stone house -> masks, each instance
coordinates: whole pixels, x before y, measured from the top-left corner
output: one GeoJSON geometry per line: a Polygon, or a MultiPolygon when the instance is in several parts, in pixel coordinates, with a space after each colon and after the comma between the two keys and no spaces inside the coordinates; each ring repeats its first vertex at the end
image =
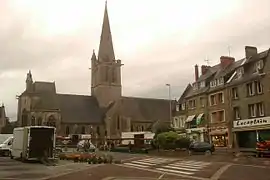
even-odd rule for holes
{"type": "Polygon", "coordinates": [[[231,94],[231,100],[232,128],[234,144],[235,147],[246,148],[255,148],[256,143],[259,139],[270,140],[270,93],[269,95],[270,87],[270,56],[269,54],[270,50],[268,50],[258,53],[256,47],[251,47],[247,46],[245,49],[245,56],[241,65],[235,70],[228,88],[231,94]]]}
{"type": "MultiPolygon", "coordinates": [[[[245,51],[246,57],[235,62],[235,58],[224,56],[220,56],[220,63],[212,67],[204,66],[201,67],[202,76],[198,76],[198,65],[195,66],[195,81],[192,90],[184,96],[187,108],[187,116],[186,123],[190,123],[191,127],[202,127],[207,129],[207,135],[209,140],[216,146],[226,146],[231,147],[236,144],[239,145],[240,141],[244,143],[250,142],[248,143],[255,145],[254,141],[259,134],[264,134],[262,136],[267,137],[270,131],[267,128],[268,120],[268,115],[266,110],[269,106],[268,95],[265,91],[269,86],[269,77],[267,73],[269,64],[268,58],[269,50],[257,54],[257,48],[255,47],[246,46],[245,51]],[[249,125],[242,125],[247,122],[256,121],[256,118],[264,118],[260,121],[265,122],[262,128],[258,122],[256,128],[267,129],[267,130],[263,130],[259,133],[259,129],[255,131],[253,125],[251,131],[247,126],[249,125]],[[204,121],[199,124],[197,120],[201,113],[203,113],[204,121]],[[249,136],[252,136],[253,141],[247,141],[249,136]]],[[[207,140],[206,136],[203,140],[207,140]]]]}
{"type": "Polygon", "coordinates": [[[96,55],[94,50],[91,59],[91,95],[58,94],[56,90],[56,82],[46,82],[34,81],[31,72],[27,74],[25,91],[18,97],[18,126],[35,125],[47,125],[57,127],[57,134],[61,135],[76,134],[92,134],[97,137],[118,138],[121,136],[121,132],[130,131],[142,131],[149,130],[155,122],[160,121],[167,123],[171,123],[170,116],[170,104],[172,101],[161,99],[139,98],[122,96],[122,80],[121,70],[122,64],[121,60],[116,59],[114,51],[112,37],[106,3],[98,54],[96,55]]]}

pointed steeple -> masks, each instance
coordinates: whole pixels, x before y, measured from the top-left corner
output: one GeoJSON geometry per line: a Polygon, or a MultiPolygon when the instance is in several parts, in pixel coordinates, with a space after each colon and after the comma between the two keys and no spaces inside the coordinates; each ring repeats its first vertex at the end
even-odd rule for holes
{"type": "Polygon", "coordinates": [[[93,61],[97,60],[95,52],[95,50],[93,50],[93,53],[91,59],[93,61]]]}
{"type": "Polygon", "coordinates": [[[106,0],[105,5],[104,17],[103,20],[102,31],[100,39],[99,51],[98,56],[98,60],[102,62],[107,62],[116,60],[115,59],[115,58],[113,46],[112,37],[111,33],[109,20],[107,8],[107,2],[106,0]]]}

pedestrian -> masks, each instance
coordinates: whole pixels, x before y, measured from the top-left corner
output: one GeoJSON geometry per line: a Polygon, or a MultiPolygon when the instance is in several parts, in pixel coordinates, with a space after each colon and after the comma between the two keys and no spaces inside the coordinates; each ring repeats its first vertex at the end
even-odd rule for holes
{"type": "Polygon", "coordinates": [[[130,140],[128,145],[129,147],[129,151],[130,153],[132,149],[132,145],[130,140]]]}

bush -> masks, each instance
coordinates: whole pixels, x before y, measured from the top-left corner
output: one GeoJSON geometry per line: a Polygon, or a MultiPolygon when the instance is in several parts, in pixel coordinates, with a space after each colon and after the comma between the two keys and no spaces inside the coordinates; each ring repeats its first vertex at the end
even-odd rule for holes
{"type": "Polygon", "coordinates": [[[179,136],[176,132],[174,132],[170,131],[172,132],[167,132],[161,133],[157,135],[157,142],[160,146],[161,148],[166,149],[174,149],[176,148],[175,144],[176,140],[180,137],[179,136]]]}

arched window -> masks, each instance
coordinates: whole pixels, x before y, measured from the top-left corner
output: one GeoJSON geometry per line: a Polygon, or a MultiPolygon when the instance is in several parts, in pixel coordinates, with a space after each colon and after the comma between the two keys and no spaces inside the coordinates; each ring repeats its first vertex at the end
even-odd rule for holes
{"type": "Polygon", "coordinates": [[[116,71],[114,67],[111,69],[112,82],[115,83],[116,81],[116,71]]]}
{"type": "Polygon", "coordinates": [[[35,121],[35,117],[33,115],[31,118],[31,126],[35,126],[36,125],[35,121]]]}
{"type": "Polygon", "coordinates": [[[66,126],[66,128],[65,132],[66,130],[65,134],[68,136],[70,133],[70,131],[69,126],[66,126]]]}
{"type": "Polygon", "coordinates": [[[131,125],[131,132],[133,132],[133,125],[131,125]]]}
{"type": "Polygon", "coordinates": [[[98,125],[96,128],[97,135],[100,135],[100,129],[98,125]]]}
{"type": "Polygon", "coordinates": [[[105,66],[105,82],[108,82],[109,78],[109,67],[107,66],[105,66]]]}
{"type": "Polygon", "coordinates": [[[141,131],[144,131],[144,126],[141,126],[141,131]]]}
{"type": "Polygon", "coordinates": [[[56,127],[56,121],[53,115],[49,116],[47,124],[47,126],[51,126],[56,127]]]}
{"type": "Polygon", "coordinates": [[[121,129],[120,128],[120,116],[117,116],[117,130],[121,129]]]}
{"type": "Polygon", "coordinates": [[[40,116],[37,121],[37,125],[40,126],[42,125],[42,118],[40,116]]]}
{"type": "Polygon", "coordinates": [[[107,137],[107,130],[105,130],[105,137],[107,137]]]}
{"type": "Polygon", "coordinates": [[[83,125],[81,129],[81,134],[85,134],[85,127],[83,125]]]}

